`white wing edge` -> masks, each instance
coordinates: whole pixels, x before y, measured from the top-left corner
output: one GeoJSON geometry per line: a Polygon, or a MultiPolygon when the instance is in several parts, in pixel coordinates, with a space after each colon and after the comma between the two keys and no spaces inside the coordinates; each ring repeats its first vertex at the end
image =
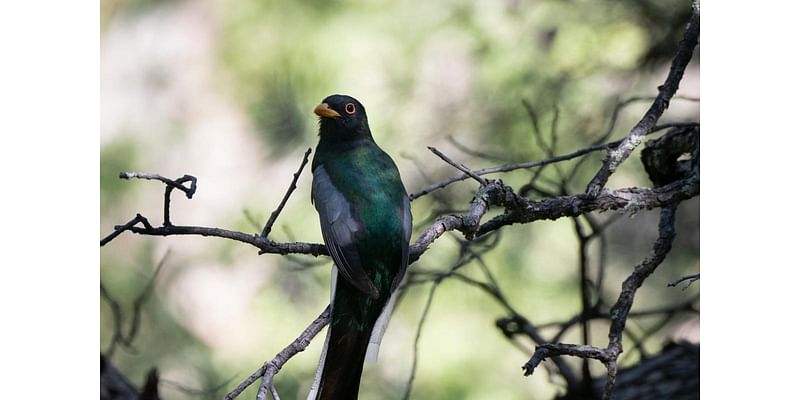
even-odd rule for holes
{"type": "Polygon", "coordinates": [[[390,297],[390,299],[384,307],[373,328],[367,349],[365,361],[371,363],[376,363],[378,358],[381,342],[388,325],[393,309],[399,294],[399,290],[395,290],[390,297]]]}

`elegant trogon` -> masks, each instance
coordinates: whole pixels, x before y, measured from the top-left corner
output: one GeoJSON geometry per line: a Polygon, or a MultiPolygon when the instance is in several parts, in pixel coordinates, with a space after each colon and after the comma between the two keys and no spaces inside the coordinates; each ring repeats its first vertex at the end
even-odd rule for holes
{"type": "Polygon", "coordinates": [[[312,201],[319,215],[324,242],[336,266],[332,274],[331,321],[316,377],[308,399],[357,400],[364,358],[375,359],[395,298],[393,294],[404,275],[408,262],[412,219],[409,200],[395,163],[375,142],[371,134],[365,109],[357,99],[343,95],[330,95],[313,112],[320,117],[319,140],[313,159],[312,201]]]}

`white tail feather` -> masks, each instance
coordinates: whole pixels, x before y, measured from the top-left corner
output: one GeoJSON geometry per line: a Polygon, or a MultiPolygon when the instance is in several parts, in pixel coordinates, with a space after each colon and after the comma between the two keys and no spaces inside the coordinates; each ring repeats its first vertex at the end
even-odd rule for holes
{"type": "MultiPolygon", "coordinates": [[[[328,349],[331,333],[330,324],[329,324],[323,348],[321,353],[320,360],[310,391],[307,397],[307,400],[315,400],[320,387],[323,369],[328,349]]],[[[337,276],[337,269],[335,264],[331,270],[331,285],[330,304],[331,310],[330,314],[332,319],[333,312],[334,296],[335,296],[337,276]]]]}
{"type": "Polygon", "coordinates": [[[376,363],[379,353],[381,342],[388,325],[395,303],[398,297],[399,291],[395,290],[391,295],[389,300],[383,309],[374,326],[370,337],[365,360],[370,363],[376,363]]]}

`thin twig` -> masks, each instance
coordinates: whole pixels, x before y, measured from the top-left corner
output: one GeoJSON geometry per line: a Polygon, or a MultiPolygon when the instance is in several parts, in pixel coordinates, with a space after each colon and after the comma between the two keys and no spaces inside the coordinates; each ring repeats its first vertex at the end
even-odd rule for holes
{"type": "Polygon", "coordinates": [[[197,179],[190,175],[185,174],[180,178],[173,180],[169,179],[157,174],[137,172],[120,172],[119,178],[128,180],[131,179],[159,180],[169,187],[175,188],[184,192],[187,198],[190,200],[196,191],[197,183],[197,179]],[[189,188],[183,185],[186,181],[191,182],[189,188]]]}
{"type": "Polygon", "coordinates": [[[124,342],[124,335],[122,332],[122,312],[121,307],[119,304],[111,295],[107,290],[101,281],[100,285],[101,297],[105,299],[111,309],[112,317],[113,334],[108,348],[106,349],[105,353],[109,358],[112,357],[115,351],[117,344],[124,342]]]}
{"type": "Polygon", "coordinates": [[[263,377],[262,384],[259,390],[259,399],[265,399],[266,392],[262,393],[261,388],[267,388],[272,384],[272,380],[274,376],[282,367],[285,363],[297,353],[305,350],[313,339],[330,320],[330,306],[327,306],[319,316],[291,343],[283,349],[271,360],[267,362],[242,382],[238,386],[225,396],[225,400],[231,400],[235,398],[254,382],[263,377]]]}
{"type": "Polygon", "coordinates": [[[174,180],[169,179],[157,174],[134,172],[121,172],[119,178],[128,180],[133,178],[151,180],[158,180],[166,184],[164,195],[163,216],[163,226],[171,226],[170,214],[171,192],[176,188],[184,192],[187,198],[191,199],[196,190],[197,184],[197,179],[193,176],[189,175],[185,175],[174,180]],[[182,185],[186,182],[190,182],[189,188],[182,185]]]}
{"type": "MultiPolygon", "coordinates": [[[[610,146],[617,144],[617,142],[611,142],[613,143],[595,145],[572,152],[567,154],[538,161],[510,164],[471,171],[474,174],[480,176],[490,174],[513,171],[519,169],[527,169],[537,167],[568,160],[596,151],[606,149],[610,146]]],[[[445,187],[452,183],[464,180],[470,178],[471,175],[465,174],[452,176],[442,181],[428,186],[417,192],[410,194],[409,199],[414,200],[445,187]]]]}
{"type": "Polygon", "coordinates": [[[666,286],[670,287],[674,287],[678,285],[680,283],[684,281],[688,281],[687,285],[683,288],[683,290],[687,289],[691,284],[700,279],[700,273],[696,273],[698,274],[689,275],[682,277],[671,282],[666,286]]]}
{"type": "Polygon", "coordinates": [[[272,212],[261,233],[261,238],[267,238],[277,218],[282,211],[288,199],[296,188],[296,184],[301,173],[307,162],[312,149],[309,147],[306,151],[300,166],[294,174],[290,185],[283,197],[278,207],[272,212]]]}
{"type": "Polygon", "coordinates": [[[154,272],[146,285],[134,301],[133,308],[133,315],[132,320],[127,337],[129,342],[137,335],[140,323],[141,313],[141,309],[150,296],[153,291],[156,279],[163,268],[171,250],[168,249],[159,262],[154,272]]]}
{"type": "MultiPolygon", "coordinates": [[[[589,279],[588,275],[589,263],[589,250],[590,236],[584,232],[584,228],[578,217],[572,218],[575,232],[578,238],[579,262],[579,269],[578,280],[581,296],[581,306],[582,314],[589,314],[593,309],[589,291],[589,279]]],[[[592,378],[588,358],[583,358],[581,367],[583,392],[591,392],[592,378]]],[[[591,342],[590,319],[586,318],[581,318],[581,329],[582,341],[584,345],[590,345],[591,342]]]]}
{"type": "Polygon", "coordinates": [[[428,149],[443,160],[452,166],[459,170],[463,172],[477,181],[483,186],[485,186],[488,184],[486,180],[477,175],[471,170],[462,164],[456,162],[452,160],[434,147],[428,145],[428,149]]]}
{"type": "Polygon", "coordinates": [[[114,355],[117,345],[121,345],[126,348],[133,349],[133,342],[138,333],[141,315],[143,306],[150,297],[155,281],[163,267],[169,254],[169,249],[158,263],[155,271],[149,279],[147,283],[134,300],[132,311],[133,313],[128,332],[124,333],[122,328],[123,322],[123,315],[121,307],[118,301],[110,294],[101,281],[100,283],[101,297],[108,303],[112,313],[113,334],[109,346],[105,352],[106,356],[110,359],[114,355]]]}
{"type": "Polygon", "coordinates": [[[141,223],[147,228],[151,229],[153,228],[149,223],[146,218],[141,215],[137,213],[135,217],[125,224],[116,226],[115,227],[113,232],[105,237],[100,241],[100,248],[115,238],[123,232],[130,229],[137,224],[141,223]]]}
{"type": "Polygon", "coordinates": [[[433,297],[437,287],[441,280],[440,279],[433,282],[433,283],[428,294],[425,306],[419,320],[417,330],[414,341],[414,347],[412,364],[410,373],[403,398],[403,400],[409,400],[416,374],[418,359],[418,349],[423,327],[429,313],[433,297]]]}
{"type": "Polygon", "coordinates": [[[522,104],[526,111],[530,119],[533,130],[534,138],[537,144],[542,150],[545,155],[552,158],[553,155],[551,153],[548,149],[548,147],[545,142],[539,124],[539,120],[538,115],[533,107],[530,102],[523,98],[522,104]]]}

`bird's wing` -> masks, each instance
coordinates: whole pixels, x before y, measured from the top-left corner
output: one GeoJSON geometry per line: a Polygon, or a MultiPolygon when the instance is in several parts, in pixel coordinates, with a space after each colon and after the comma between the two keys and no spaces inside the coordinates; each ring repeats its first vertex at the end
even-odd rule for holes
{"type": "Polygon", "coordinates": [[[374,298],[379,298],[379,292],[364,270],[356,248],[355,241],[363,226],[359,220],[352,206],[340,191],[335,187],[323,166],[319,166],[313,171],[312,199],[319,215],[321,228],[325,244],[339,271],[346,280],[361,291],[374,298]]]}
{"type": "Polygon", "coordinates": [[[391,288],[392,292],[391,296],[381,313],[373,328],[365,359],[369,362],[377,362],[381,340],[387,328],[391,314],[399,293],[396,290],[402,280],[409,261],[409,244],[412,228],[412,216],[410,206],[410,202],[408,196],[404,195],[402,205],[400,211],[403,224],[403,234],[401,268],[393,280],[391,288]]]}

